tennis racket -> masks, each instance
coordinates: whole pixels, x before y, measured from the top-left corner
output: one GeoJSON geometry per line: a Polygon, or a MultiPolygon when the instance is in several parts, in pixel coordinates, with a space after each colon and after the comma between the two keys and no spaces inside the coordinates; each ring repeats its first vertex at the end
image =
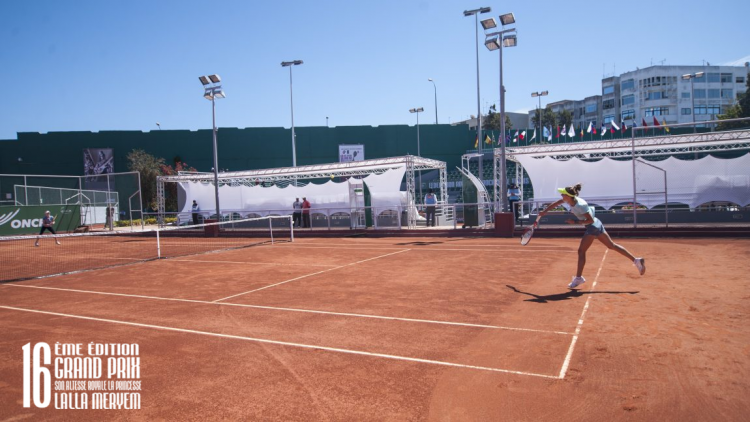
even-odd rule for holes
{"type": "Polygon", "coordinates": [[[526,245],[530,242],[534,232],[537,227],[541,217],[541,215],[539,215],[534,223],[534,224],[527,228],[526,228],[521,237],[521,245],[526,245]]]}

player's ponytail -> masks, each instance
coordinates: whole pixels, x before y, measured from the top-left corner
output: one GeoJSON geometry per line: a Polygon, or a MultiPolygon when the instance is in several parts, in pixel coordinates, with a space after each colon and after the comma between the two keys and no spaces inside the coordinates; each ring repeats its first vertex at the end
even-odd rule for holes
{"type": "Polygon", "coordinates": [[[572,187],[572,189],[576,196],[578,196],[582,188],[582,186],[580,182],[572,187]]]}

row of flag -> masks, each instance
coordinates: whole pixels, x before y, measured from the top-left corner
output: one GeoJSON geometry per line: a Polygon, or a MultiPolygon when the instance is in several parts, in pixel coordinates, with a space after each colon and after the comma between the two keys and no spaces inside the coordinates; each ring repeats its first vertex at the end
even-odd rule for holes
{"type": "MultiPolygon", "coordinates": [[[[626,122],[622,121],[619,127],[614,121],[611,121],[609,131],[604,123],[599,130],[600,136],[604,136],[608,131],[613,134],[620,130],[623,134],[628,128],[626,122]]],[[[568,129],[567,125],[563,125],[561,129],[558,125],[556,131],[556,138],[566,137],[574,138],[577,134],[572,124],[568,129]]],[[[527,130],[521,131],[517,130],[512,137],[509,133],[506,137],[506,143],[522,141],[527,137],[527,130]]],[[[548,127],[543,127],[542,138],[552,142],[554,132],[552,126],[548,127]]],[[[661,124],[656,117],[653,117],[653,128],[661,127],[668,133],[671,132],[664,119],[661,124]]],[[[594,135],[598,134],[597,128],[593,126],[593,122],[590,122],[588,127],[585,132],[594,135]]],[[[489,135],[485,135],[485,144],[492,145],[494,141],[489,135]]],[[[537,138],[537,131],[535,127],[532,137],[529,139],[529,143],[537,138]]],[[[580,137],[584,138],[584,130],[581,124],[580,131],[580,137]]],[[[642,121],[642,127],[649,127],[644,117],[642,121]]],[[[475,139],[474,149],[478,148],[478,136],[475,139]]],[[[638,127],[637,123],[633,123],[632,127],[638,127]]],[[[501,141],[498,139],[497,144],[501,141]]]]}

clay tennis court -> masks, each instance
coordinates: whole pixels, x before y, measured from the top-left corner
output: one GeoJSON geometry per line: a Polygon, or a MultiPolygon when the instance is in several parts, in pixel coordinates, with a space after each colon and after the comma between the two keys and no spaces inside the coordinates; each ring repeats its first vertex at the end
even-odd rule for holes
{"type": "Polygon", "coordinates": [[[577,257],[578,238],[554,239],[537,238],[522,248],[517,239],[432,237],[304,239],[222,252],[188,256],[0,285],[0,356],[0,420],[126,420],[458,420],[465,421],[580,420],[744,420],[750,411],[750,328],[748,321],[750,239],[616,239],[634,253],[647,258],[647,273],[642,278],[630,262],[596,242],[589,251],[584,283],[579,290],[567,290],[577,257]],[[68,410],[22,408],[22,344],[35,343],[137,343],[140,347],[142,389],[141,410],[68,410]]]}

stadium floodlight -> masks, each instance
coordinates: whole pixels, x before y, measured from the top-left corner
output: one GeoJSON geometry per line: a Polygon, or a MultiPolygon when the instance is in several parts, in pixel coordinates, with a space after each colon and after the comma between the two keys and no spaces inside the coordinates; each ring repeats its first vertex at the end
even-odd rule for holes
{"type": "Polygon", "coordinates": [[[515,23],[515,18],[513,13],[507,13],[499,16],[502,25],[504,26],[509,25],[515,23]]]}
{"type": "MultiPolygon", "coordinates": [[[[482,14],[491,12],[491,7],[480,7],[480,8],[469,10],[465,10],[463,13],[465,17],[471,16],[475,16],[475,36],[476,64],[477,86],[477,123],[476,127],[477,133],[477,139],[482,139],[482,115],[481,108],[480,85],[479,58],[479,47],[478,27],[479,25],[478,14],[482,14]]],[[[482,166],[482,158],[480,154],[479,163],[478,175],[481,180],[482,166]]],[[[478,142],[478,152],[482,154],[482,142],[478,142]]]]}
{"type": "Polygon", "coordinates": [[[217,135],[217,131],[215,115],[215,98],[225,98],[226,94],[225,93],[220,85],[215,85],[222,81],[218,74],[214,74],[206,76],[200,76],[199,79],[204,86],[204,98],[212,102],[212,123],[214,164],[213,168],[215,191],[215,203],[217,219],[221,221],[220,203],[219,199],[218,164],[217,135]],[[207,86],[211,84],[215,84],[212,86],[207,86]]]}
{"type": "MultiPolygon", "coordinates": [[[[282,67],[289,67],[290,83],[290,93],[291,115],[291,133],[292,137],[293,167],[297,167],[296,148],[296,139],[294,121],[293,93],[293,86],[292,67],[294,66],[303,64],[303,60],[294,60],[292,61],[282,61],[281,64],[282,67]]],[[[296,178],[295,180],[295,187],[296,185],[296,178]]]]}
{"type": "Polygon", "coordinates": [[[497,24],[494,18],[490,18],[480,21],[480,22],[484,30],[492,29],[497,27],[497,24]]]}
{"type": "MultiPolygon", "coordinates": [[[[501,152],[500,163],[500,192],[498,192],[498,186],[497,174],[494,179],[495,195],[496,201],[500,201],[500,211],[505,212],[508,208],[506,162],[506,145],[505,141],[506,133],[505,121],[506,117],[505,112],[505,90],[503,82],[503,58],[502,51],[503,47],[512,47],[517,46],[517,38],[515,34],[516,30],[514,27],[500,31],[491,33],[486,33],[485,45],[489,51],[493,51],[497,50],[499,53],[499,77],[501,134],[500,148],[501,152]]],[[[500,15],[500,20],[503,27],[515,23],[515,18],[512,12],[506,14],[500,15]]],[[[481,146],[481,136],[479,143],[481,146]]]]}
{"type": "Polygon", "coordinates": [[[542,133],[542,123],[541,102],[541,97],[543,96],[547,96],[549,92],[545,90],[546,91],[531,93],[531,97],[538,97],[539,103],[539,105],[537,113],[537,117],[539,125],[539,135],[541,139],[542,133]]]}
{"type": "Polygon", "coordinates": [[[434,88],[434,94],[435,114],[435,123],[437,126],[438,122],[438,115],[437,98],[436,85],[433,79],[432,78],[428,78],[428,81],[432,83],[434,88]]]}
{"type": "Polygon", "coordinates": [[[485,46],[486,46],[488,50],[493,51],[497,50],[501,48],[499,37],[495,37],[489,38],[485,40],[485,46]]]}

